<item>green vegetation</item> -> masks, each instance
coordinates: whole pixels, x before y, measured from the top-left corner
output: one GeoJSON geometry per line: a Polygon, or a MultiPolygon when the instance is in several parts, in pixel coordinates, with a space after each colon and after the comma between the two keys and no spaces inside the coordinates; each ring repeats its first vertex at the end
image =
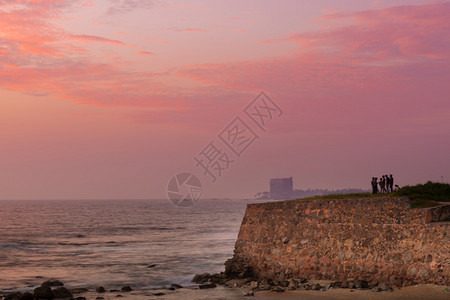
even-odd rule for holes
{"type": "Polygon", "coordinates": [[[293,201],[302,200],[307,200],[326,199],[352,199],[363,198],[374,197],[372,198],[379,197],[384,197],[390,194],[381,194],[361,193],[352,193],[350,194],[334,194],[322,195],[310,197],[303,198],[295,200],[291,200],[293,201]]]}
{"type": "Polygon", "coordinates": [[[392,195],[397,196],[406,196],[414,201],[412,207],[417,208],[433,207],[442,204],[439,202],[450,202],[450,184],[438,183],[429,181],[424,184],[420,184],[413,186],[406,186],[402,187],[399,191],[393,193],[392,195]]]}
{"type": "Polygon", "coordinates": [[[342,199],[369,198],[397,196],[405,196],[412,200],[413,200],[412,208],[420,208],[431,207],[441,205],[441,202],[450,202],[450,184],[437,183],[429,181],[425,184],[420,184],[413,186],[403,186],[400,190],[393,193],[387,194],[356,193],[352,194],[334,194],[310,197],[294,200],[291,201],[325,199],[342,199]]]}

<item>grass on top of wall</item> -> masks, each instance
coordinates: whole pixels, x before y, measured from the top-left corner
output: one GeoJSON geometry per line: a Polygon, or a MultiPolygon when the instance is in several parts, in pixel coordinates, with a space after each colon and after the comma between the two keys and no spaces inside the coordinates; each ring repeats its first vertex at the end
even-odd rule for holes
{"type": "Polygon", "coordinates": [[[399,191],[387,194],[356,193],[354,194],[334,194],[310,197],[298,199],[293,201],[304,200],[333,199],[346,199],[369,198],[400,196],[405,196],[413,201],[412,208],[421,208],[432,207],[440,205],[444,202],[450,202],[450,185],[445,183],[440,183],[428,181],[427,183],[401,187],[399,191]]]}

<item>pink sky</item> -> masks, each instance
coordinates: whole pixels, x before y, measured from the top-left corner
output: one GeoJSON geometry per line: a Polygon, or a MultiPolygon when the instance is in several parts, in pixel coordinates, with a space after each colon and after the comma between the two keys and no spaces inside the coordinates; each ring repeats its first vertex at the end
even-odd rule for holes
{"type": "Polygon", "coordinates": [[[400,185],[450,180],[450,1],[330,1],[167,1],[133,0],[0,0],[0,199],[165,198],[168,180],[179,172],[192,172],[203,182],[203,197],[252,197],[256,192],[268,190],[269,178],[293,176],[295,188],[370,188],[371,177],[392,173],[400,185]],[[218,140],[218,134],[237,116],[245,117],[243,110],[263,90],[284,112],[282,116],[271,121],[266,132],[254,130],[260,137],[213,183],[192,160],[209,142],[218,140]]]}

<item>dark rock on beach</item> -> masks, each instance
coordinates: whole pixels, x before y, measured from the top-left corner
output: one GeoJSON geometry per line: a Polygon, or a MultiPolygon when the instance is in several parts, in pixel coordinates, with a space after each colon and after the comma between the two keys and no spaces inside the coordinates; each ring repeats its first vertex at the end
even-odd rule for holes
{"type": "Polygon", "coordinates": [[[67,288],[63,287],[58,287],[52,291],[54,299],[71,298],[74,296],[72,294],[67,288]]]}
{"type": "Polygon", "coordinates": [[[2,296],[0,296],[0,299],[7,300],[34,300],[34,297],[32,293],[28,292],[23,293],[19,292],[14,292],[16,293],[11,293],[7,295],[2,298],[2,296]]]}
{"type": "Polygon", "coordinates": [[[209,281],[211,277],[211,274],[207,273],[203,273],[205,274],[198,274],[193,277],[192,282],[199,284],[205,283],[209,281]]]}
{"type": "Polygon", "coordinates": [[[170,287],[175,289],[179,289],[184,287],[178,284],[172,283],[170,287]]]}
{"type": "Polygon", "coordinates": [[[23,295],[22,294],[21,292],[15,292],[17,293],[12,293],[5,296],[4,300],[21,300],[23,295]]]}
{"type": "Polygon", "coordinates": [[[34,290],[34,298],[37,299],[53,299],[53,293],[51,287],[47,285],[44,285],[35,289],[34,290]]]}
{"type": "Polygon", "coordinates": [[[130,286],[125,286],[121,288],[121,291],[124,292],[129,292],[133,290],[130,286]]]}
{"type": "Polygon", "coordinates": [[[34,298],[33,294],[30,292],[25,292],[20,299],[21,300],[33,300],[34,298]]]}
{"type": "Polygon", "coordinates": [[[282,287],[278,286],[276,287],[275,287],[271,290],[274,292],[284,292],[285,291],[282,287]]]}
{"type": "Polygon", "coordinates": [[[101,293],[102,293],[106,292],[105,288],[102,286],[96,288],[96,292],[101,293]]]}
{"type": "Polygon", "coordinates": [[[369,283],[367,281],[363,280],[355,280],[354,283],[356,288],[361,289],[368,289],[369,285],[369,283]]]}
{"type": "Polygon", "coordinates": [[[201,289],[205,289],[216,288],[217,286],[217,285],[213,283],[208,283],[210,284],[203,284],[199,285],[200,290],[201,289]]]}
{"type": "Polygon", "coordinates": [[[225,273],[226,277],[230,279],[235,278],[252,278],[254,277],[254,273],[253,269],[249,263],[249,262],[244,259],[240,258],[231,258],[233,259],[228,259],[225,263],[225,273]]]}
{"type": "Polygon", "coordinates": [[[40,285],[42,286],[55,287],[60,287],[65,285],[60,281],[58,280],[49,280],[44,282],[40,285]]]}
{"type": "Polygon", "coordinates": [[[211,275],[210,280],[210,282],[219,284],[220,283],[224,283],[227,278],[226,277],[224,273],[223,272],[219,274],[215,274],[211,275]]]}

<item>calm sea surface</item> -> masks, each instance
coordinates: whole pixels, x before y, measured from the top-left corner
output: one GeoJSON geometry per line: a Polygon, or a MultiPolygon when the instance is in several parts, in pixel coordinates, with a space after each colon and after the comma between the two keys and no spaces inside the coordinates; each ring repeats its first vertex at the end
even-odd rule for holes
{"type": "Polygon", "coordinates": [[[58,279],[71,287],[95,287],[101,285],[110,288],[130,285],[136,288],[146,288],[159,287],[173,283],[188,285],[194,274],[205,272],[219,272],[224,270],[223,263],[232,256],[235,242],[246,206],[250,201],[238,200],[201,200],[194,207],[180,208],[174,206],[167,200],[21,200],[19,201],[0,201],[0,290],[11,289],[22,289],[37,286],[48,278],[58,279]]]}

